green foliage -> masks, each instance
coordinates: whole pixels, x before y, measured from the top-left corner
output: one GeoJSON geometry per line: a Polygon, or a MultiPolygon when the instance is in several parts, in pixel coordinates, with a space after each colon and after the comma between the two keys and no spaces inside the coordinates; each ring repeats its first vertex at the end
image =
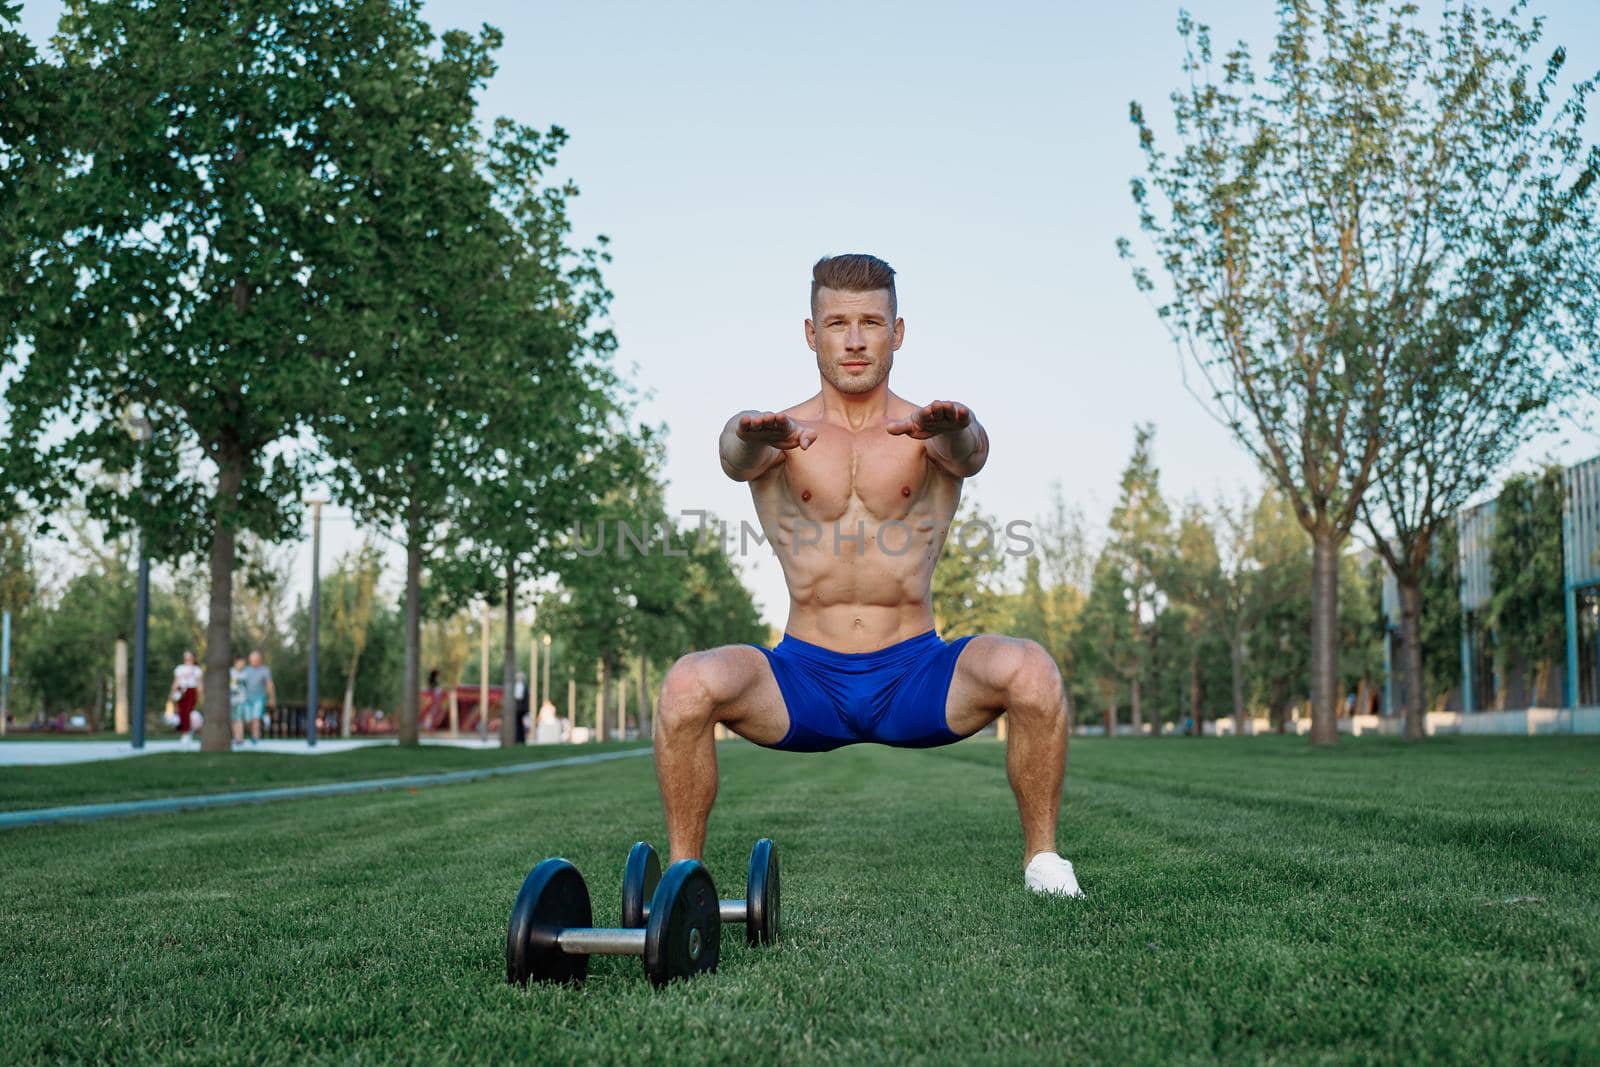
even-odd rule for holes
{"type": "Polygon", "coordinates": [[[1430,705],[1441,700],[1452,690],[1461,686],[1460,647],[1463,621],[1460,603],[1459,539],[1456,522],[1448,522],[1440,529],[1421,584],[1421,645],[1424,679],[1430,705]]]}
{"type": "MultiPolygon", "coordinates": [[[[19,721],[66,712],[94,711],[102,729],[110,729],[109,702],[113,692],[114,644],[119,637],[127,640],[132,657],[136,575],[125,559],[112,559],[70,579],[57,595],[40,598],[13,622],[13,665],[17,685],[12,694],[12,713],[19,721]]],[[[152,580],[148,639],[146,708],[152,720],[162,712],[174,669],[185,651],[199,652],[193,637],[199,625],[194,603],[169,586],[152,580]]],[[[128,684],[132,684],[133,668],[130,661],[128,684]]]]}
{"type": "Polygon", "coordinates": [[[969,499],[958,508],[932,579],[932,592],[936,629],[947,637],[995,632],[1003,628],[1007,616],[1003,587],[1007,561],[1003,531],[994,516],[985,513],[977,503],[969,499]],[[995,533],[992,539],[983,535],[986,530],[995,533]]]}
{"type": "Polygon", "coordinates": [[[1249,550],[1248,590],[1249,614],[1252,621],[1248,650],[1249,685],[1255,701],[1265,706],[1274,722],[1281,722],[1290,704],[1303,699],[1309,690],[1309,630],[1306,624],[1311,608],[1311,543],[1284,494],[1271,489],[1264,493],[1254,512],[1249,550]]]}
{"type": "Polygon", "coordinates": [[[1490,565],[1494,590],[1485,612],[1485,621],[1493,631],[1497,648],[1506,662],[1545,675],[1565,654],[1565,620],[1562,527],[1565,492],[1563,470],[1552,465],[1536,476],[1520,474],[1507,478],[1497,499],[1490,548],[1490,565]]]}
{"type": "Polygon", "coordinates": [[[1134,448],[1122,474],[1120,496],[1110,515],[1108,538],[1101,558],[1119,581],[1130,618],[1126,634],[1128,643],[1105,661],[1121,665],[1124,680],[1138,687],[1149,664],[1154,636],[1151,628],[1160,610],[1162,568],[1173,551],[1170,513],[1159,489],[1159,472],[1154,463],[1150,445],[1155,432],[1153,424],[1136,425],[1134,448]]]}
{"type": "MultiPolygon", "coordinates": [[[[1130,106],[1147,172],[1131,184],[1141,228],[1151,239],[1167,282],[1157,312],[1200,373],[1199,397],[1271,476],[1327,561],[1364,513],[1381,552],[1402,572],[1418,573],[1433,531],[1486,482],[1553,394],[1553,356],[1592,352],[1600,314],[1600,270],[1596,270],[1600,153],[1585,137],[1586,104],[1597,80],[1580,79],[1559,102],[1555,93],[1566,58],[1560,47],[1538,64],[1541,22],[1515,3],[1506,16],[1472,6],[1448,6],[1434,35],[1418,27],[1418,7],[1375,0],[1281,0],[1270,70],[1260,77],[1246,44],[1215,52],[1208,27],[1179,14],[1187,86],[1172,95],[1177,148],[1162,148],[1139,103],[1130,106]],[[1375,478],[1382,501],[1367,500],[1375,478]]],[[[1312,610],[1322,638],[1314,653],[1314,739],[1333,741],[1334,662],[1336,573],[1319,583],[1312,610]]],[[[1135,266],[1136,285],[1157,292],[1148,269],[1135,266]]]]}
{"type": "Polygon", "coordinates": [[[645,653],[660,667],[686,652],[731,643],[765,642],[766,632],[732,556],[739,548],[736,535],[723,536],[723,526],[713,514],[702,515],[699,522],[681,522],[666,511],[656,456],[627,484],[613,489],[605,498],[595,522],[564,531],[563,554],[555,560],[559,581],[556,594],[540,599],[540,626],[563,636],[563,659],[582,683],[593,677],[593,664],[600,659],[614,678],[633,654],[645,653]]]}

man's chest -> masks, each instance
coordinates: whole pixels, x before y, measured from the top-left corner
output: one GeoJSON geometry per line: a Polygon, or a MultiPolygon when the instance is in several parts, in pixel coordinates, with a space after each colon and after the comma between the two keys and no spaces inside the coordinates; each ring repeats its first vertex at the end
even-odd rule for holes
{"type": "Polygon", "coordinates": [[[825,429],[809,449],[790,451],[780,471],[792,502],[805,517],[819,521],[834,521],[862,511],[862,516],[886,520],[906,517],[923,491],[928,474],[928,462],[921,441],[879,432],[855,434],[825,429]]]}

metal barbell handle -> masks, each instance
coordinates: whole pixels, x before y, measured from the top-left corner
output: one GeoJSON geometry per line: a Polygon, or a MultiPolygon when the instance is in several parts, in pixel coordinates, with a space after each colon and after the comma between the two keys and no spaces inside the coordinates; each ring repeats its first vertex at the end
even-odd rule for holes
{"type": "MultiPolygon", "coordinates": [[[[742,899],[736,899],[725,898],[719,900],[719,910],[721,923],[744,923],[747,919],[747,902],[742,899]]],[[[643,917],[647,922],[650,915],[650,906],[647,902],[643,910],[643,917]]]]}
{"type": "Polygon", "coordinates": [[[646,929],[598,928],[572,928],[560,931],[555,942],[564,953],[590,955],[628,955],[643,956],[645,952],[646,929]]]}

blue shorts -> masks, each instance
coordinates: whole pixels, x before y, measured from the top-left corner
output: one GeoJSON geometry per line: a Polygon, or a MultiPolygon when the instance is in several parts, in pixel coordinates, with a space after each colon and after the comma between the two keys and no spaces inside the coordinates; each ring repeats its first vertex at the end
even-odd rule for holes
{"type": "Polygon", "coordinates": [[[766,655],[787,708],[790,724],[787,735],[772,748],[797,752],[819,752],[858,742],[873,742],[898,747],[934,747],[962,740],[946,724],[946,702],[957,659],[970,636],[946,643],[932,630],[881,650],[864,653],[840,653],[785,635],[774,650],[753,645],[766,655]]]}

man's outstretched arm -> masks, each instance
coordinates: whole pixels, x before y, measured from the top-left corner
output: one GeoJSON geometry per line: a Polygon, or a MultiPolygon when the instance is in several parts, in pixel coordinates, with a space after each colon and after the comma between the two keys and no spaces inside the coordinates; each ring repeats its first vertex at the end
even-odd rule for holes
{"type": "Polygon", "coordinates": [[[982,469],[988,459],[989,445],[987,433],[966,405],[949,401],[934,401],[908,417],[889,421],[884,428],[891,434],[903,434],[925,442],[925,449],[930,459],[952,476],[960,478],[972,477],[982,469]]]}
{"type": "Polygon", "coordinates": [[[719,440],[719,448],[722,467],[729,477],[737,481],[752,481],[782,461],[785,451],[795,448],[806,449],[817,437],[815,429],[803,428],[787,414],[750,410],[734,415],[725,426],[719,440]]]}

